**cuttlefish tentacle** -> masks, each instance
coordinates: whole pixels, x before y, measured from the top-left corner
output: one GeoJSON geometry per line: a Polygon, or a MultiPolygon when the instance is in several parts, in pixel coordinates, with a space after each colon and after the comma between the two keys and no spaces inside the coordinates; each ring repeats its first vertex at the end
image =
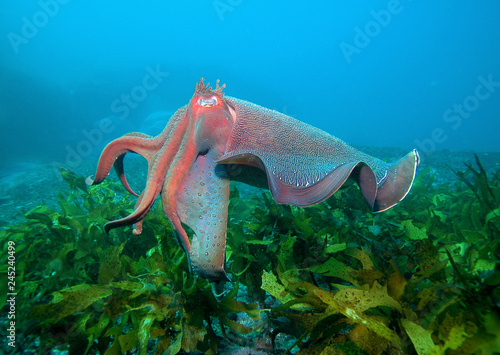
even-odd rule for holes
{"type": "Polygon", "coordinates": [[[164,183],[164,187],[161,194],[161,199],[164,211],[171,224],[176,236],[185,252],[189,253],[191,249],[191,243],[187,234],[187,233],[182,225],[182,221],[175,208],[175,201],[169,192],[170,190],[167,180],[164,183]]]}
{"type": "Polygon", "coordinates": [[[126,153],[124,153],[116,158],[114,165],[115,171],[120,180],[122,184],[126,189],[129,192],[133,195],[134,195],[138,197],[140,195],[133,191],[133,190],[130,186],[125,175],[124,168],[124,163],[123,163],[126,153]]]}
{"type": "MultiPolygon", "coordinates": [[[[111,229],[127,225],[134,224],[134,226],[144,218],[150,210],[154,203],[156,197],[159,192],[152,188],[150,189],[146,189],[141,193],[139,202],[132,213],[126,217],[106,223],[104,227],[106,233],[108,233],[111,229]]],[[[134,234],[139,234],[141,233],[134,230],[134,234]]],[[[136,230],[143,230],[139,227],[136,227],[136,230]]]]}
{"type": "Polygon", "coordinates": [[[106,146],[100,157],[95,177],[87,181],[89,184],[94,185],[101,183],[106,177],[118,158],[119,158],[125,154],[131,152],[139,154],[147,159],[157,151],[159,147],[159,140],[155,138],[148,138],[133,136],[124,136],[113,141],[106,146]]]}
{"type": "Polygon", "coordinates": [[[188,115],[185,120],[179,122],[179,126],[183,128],[184,133],[176,148],[176,152],[171,165],[176,167],[176,169],[169,169],[166,173],[164,183],[163,181],[162,203],[165,214],[170,221],[182,244],[186,252],[190,252],[191,245],[187,234],[177,213],[177,201],[175,195],[187,173],[188,169],[196,159],[198,152],[196,144],[193,144],[193,129],[188,115]]]}
{"type": "MultiPolygon", "coordinates": [[[[155,137],[138,132],[132,132],[124,135],[125,136],[131,136],[141,138],[151,143],[147,150],[140,152],[134,152],[143,156],[148,162],[148,166],[152,165],[151,164],[151,153],[158,149],[156,147],[162,141],[155,139],[155,137]]],[[[136,196],[140,195],[133,191],[128,182],[125,175],[124,168],[124,159],[126,152],[117,157],[114,165],[115,171],[120,180],[127,191],[136,196]]]]}
{"type": "MultiPolygon", "coordinates": [[[[140,222],[147,214],[153,205],[156,198],[161,191],[168,172],[170,168],[175,155],[170,152],[179,152],[179,147],[185,135],[189,121],[184,119],[180,120],[175,119],[167,127],[161,135],[153,139],[134,136],[126,136],[122,138],[134,139],[134,145],[127,151],[110,149],[108,152],[104,151],[101,158],[108,168],[110,157],[114,155],[118,158],[129,151],[135,152],[146,158],[150,167],[145,189],[141,194],[136,204],[134,211],[129,215],[123,218],[109,222],[105,226],[105,231],[108,233],[111,229],[125,225],[134,224],[134,234],[140,234],[142,230],[142,225],[140,222]],[[160,149],[155,151],[160,145],[160,142],[164,142],[160,149]],[[172,138],[164,140],[165,136],[172,138]]],[[[127,184],[124,173],[122,182],[127,184]]],[[[96,179],[97,183],[100,182],[96,179]]]]}
{"type": "Polygon", "coordinates": [[[136,224],[134,234],[140,234],[141,229],[141,224],[137,224],[139,222],[143,219],[150,210],[153,205],[157,195],[160,193],[163,181],[162,174],[160,174],[166,170],[165,161],[160,160],[156,160],[150,170],[145,188],[140,195],[133,212],[126,217],[109,222],[105,226],[105,230],[108,234],[110,230],[125,225],[136,224]]]}

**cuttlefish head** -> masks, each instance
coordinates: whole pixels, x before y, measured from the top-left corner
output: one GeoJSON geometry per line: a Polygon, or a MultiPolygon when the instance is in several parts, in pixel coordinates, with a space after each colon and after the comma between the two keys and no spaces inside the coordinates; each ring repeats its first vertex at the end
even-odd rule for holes
{"type": "Polygon", "coordinates": [[[229,102],[223,98],[224,93],[222,91],[226,85],[219,86],[219,81],[217,79],[216,88],[212,89],[208,84],[204,84],[202,77],[197,84],[193,96],[188,105],[188,112],[190,112],[192,119],[196,121],[195,137],[196,141],[205,147],[202,148],[219,150],[224,149],[236,119],[236,112],[229,102]]]}

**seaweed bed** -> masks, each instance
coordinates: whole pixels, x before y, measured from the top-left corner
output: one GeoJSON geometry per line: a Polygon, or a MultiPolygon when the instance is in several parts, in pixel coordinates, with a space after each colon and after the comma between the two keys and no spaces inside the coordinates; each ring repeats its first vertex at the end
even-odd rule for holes
{"type": "MultiPolygon", "coordinates": [[[[232,183],[228,226],[227,269],[234,281],[218,287],[189,273],[186,257],[177,243],[158,203],[147,217],[142,236],[132,235],[130,227],[115,229],[107,237],[102,228],[107,221],[129,214],[135,201],[119,183],[111,179],[89,189],[84,182],[84,176],[90,175],[97,161],[81,165],[75,172],[61,171],[62,182],[56,179],[51,168],[36,167],[4,180],[0,236],[4,250],[0,266],[3,279],[1,297],[6,299],[8,281],[15,281],[16,303],[16,352],[86,354],[174,354],[178,353],[237,354],[491,354],[500,349],[500,267],[497,259],[500,254],[500,153],[474,154],[443,151],[424,158],[412,191],[400,205],[381,214],[372,214],[365,205],[356,186],[345,188],[323,203],[307,208],[275,204],[268,192],[232,183]],[[15,255],[16,276],[8,276],[9,255],[15,255]]],[[[128,166],[139,183],[145,179],[141,162],[131,159],[128,166]]],[[[401,154],[400,150],[389,150],[388,161],[401,154]]],[[[5,336],[1,347],[6,353],[10,350],[5,336]]],[[[2,317],[1,328],[8,329],[7,317],[2,317]]],[[[365,151],[380,156],[381,151],[372,148],[365,151]]]]}

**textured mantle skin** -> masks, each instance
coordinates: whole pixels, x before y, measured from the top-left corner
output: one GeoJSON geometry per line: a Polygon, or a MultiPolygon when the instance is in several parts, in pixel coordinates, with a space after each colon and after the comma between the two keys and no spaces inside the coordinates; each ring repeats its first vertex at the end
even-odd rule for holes
{"type": "MultiPolygon", "coordinates": [[[[102,152],[94,179],[88,179],[89,184],[98,184],[104,180],[113,165],[125,189],[138,197],[134,211],[127,217],[109,222],[105,226],[106,232],[117,227],[133,224],[135,235],[142,232],[142,220],[150,210],[156,198],[160,193],[164,211],[187,254],[192,272],[212,281],[228,280],[225,270],[225,248],[230,179],[248,179],[248,177],[231,175],[226,164],[240,164],[260,169],[265,174],[270,192],[277,203],[309,206],[322,202],[333,194],[349,179],[357,182],[367,203],[374,212],[381,212],[395,205],[405,197],[412,185],[419,159],[416,149],[392,165],[356,150],[337,138],[321,130],[285,115],[239,99],[223,96],[222,90],[224,86],[217,85],[215,90],[204,84],[202,78],[196,86],[194,94],[189,103],[176,111],[161,134],[154,137],[139,133],[129,133],[109,143],[102,152]],[[124,173],[123,161],[125,154],[130,152],[140,154],[148,161],[148,177],[144,191],[139,195],[130,188],[124,173]],[[193,230],[193,236],[188,236],[183,223],[193,230]]],[[[254,171],[258,169],[248,169],[243,171],[254,171]]]]}

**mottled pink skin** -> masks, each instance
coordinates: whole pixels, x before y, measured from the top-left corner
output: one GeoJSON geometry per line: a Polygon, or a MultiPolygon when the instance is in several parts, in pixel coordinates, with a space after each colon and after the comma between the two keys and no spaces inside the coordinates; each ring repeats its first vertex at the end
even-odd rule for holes
{"type": "Polygon", "coordinates": [[[148,176],[145,189],[139,196],[134,211],[127,217],[107,223],[105,227],[106,232],[113,228],[134,223],[134,234],[140,234],[142,230],[142,220],[150,210],[156,198],[160,193],[164,211],[188,256],[192,271],[209,280],[214,281],[229,279],[224,271],[227,217],[229,198],[229,178],[238,178],[233,174],[229,176],[224,164],[241,164],[260,168],[266,175],[270,191],[277,202],[302,206],[309,206],[325,200],[338,190],[349,178],[357,182],[367,203],[374,212],[384,211],[402,200],[410,190],[418,163],[418,154],[415,150],[392,165],[356,150],[334,136],[285,115],[239,99],[224,97],[218,83],[215,91],[205,85],[201,78],[189,103],[175,112],[163,132],[154,138],[140,133],[130,133],[107,144],[100,158],[95,179],[88,183],[97,184],[103,181],[113,165],[122,183],[130,193],[137,195],[129,186],[124,173],[123,158],[126,153],[133,152],[142,155],[148,162],[148,176]],[[193,236],[188,236],[182,224],[189,226],[193,231],[193,236]]]}
{"type": "Polygon", "coordinates": [[[124,218],[110,222],[105,225],[106,233],[111,229],[125,225],[134,224],[134,234],[140,234],[142,230],[142,220],[150,210],[156,198],[160,193],[164,211],[189,257],[191,267],[195,272],[208,279],[215,280],[227,278],[224,270],[227,215],[227,207],[229,195],[229,181],[223,170],[213,160],[222,154],[235,119],[233,110],[227,106],[222,98],[222,86],[212,90],[200,81],[189,103],[175,113],[162,133],[154,138],[138,133],[132,133],[117,139],[106,146],[101,156],[93,184],[102,182],[114,164],[121,181],[129,192],[134,193],[129,186],[123,171],[123,155],[129,152],[140,154],[148,161],[148,176],[145,189],[140,195],[132,214],[124,218]],[[197,234],[190,239],[181,223],[190,226],[197,234]],[[207,213],[202,213],[211,207],[209,226],[207,213]],[[194,198],[188,194],[197,194],[194,198]]]}

